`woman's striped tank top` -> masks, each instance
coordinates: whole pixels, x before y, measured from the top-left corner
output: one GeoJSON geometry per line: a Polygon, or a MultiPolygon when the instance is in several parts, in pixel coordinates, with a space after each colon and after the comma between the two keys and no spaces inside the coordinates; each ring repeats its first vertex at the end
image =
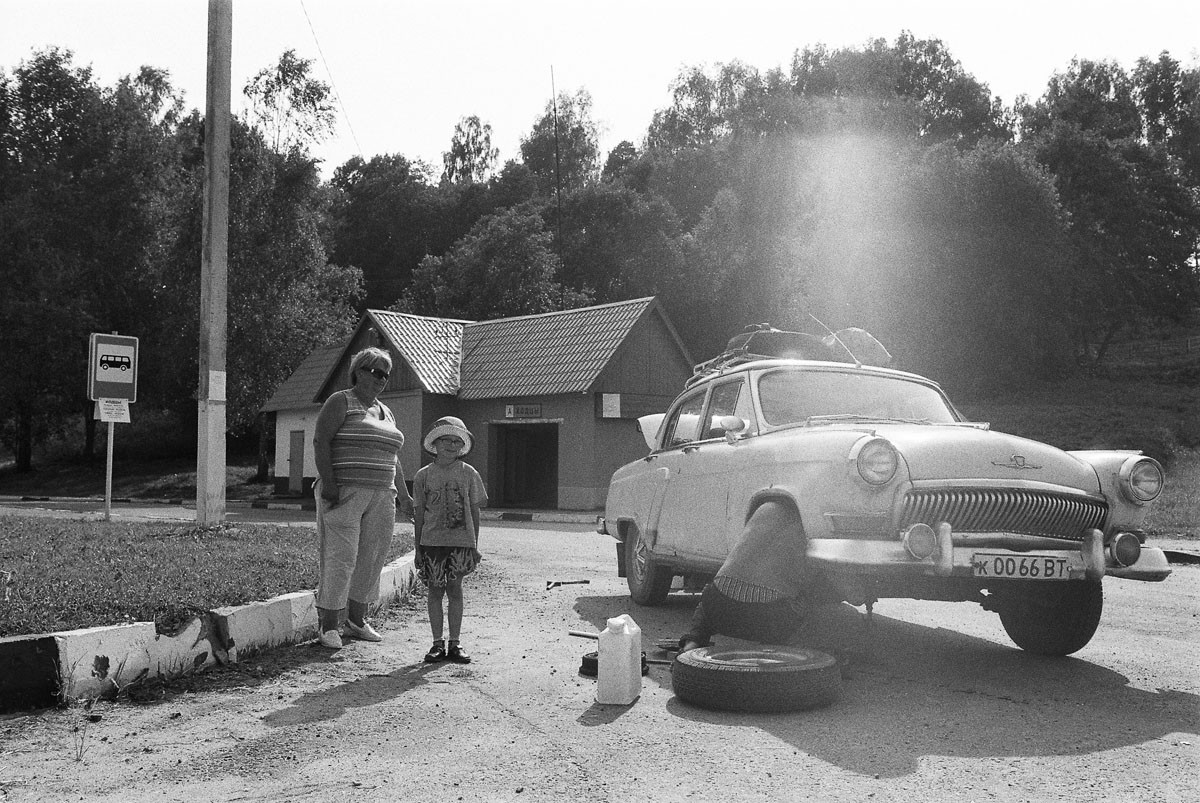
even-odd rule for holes
{"type": "Polygon", "coordinates": [[[391,410],[380,402],[383,419],[364,406],[352,389],[344,390],[347,403],[346,418],[332,440],[332,459],[335,482],[339,485],[354,485],[378,488],[395,487],[396,458],[404,442],[404,436],[396,426],[391,410]]]}

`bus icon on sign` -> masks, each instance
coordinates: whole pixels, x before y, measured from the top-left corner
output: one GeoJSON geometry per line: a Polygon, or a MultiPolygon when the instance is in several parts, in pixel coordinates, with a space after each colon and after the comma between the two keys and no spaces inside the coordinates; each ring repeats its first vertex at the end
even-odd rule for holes
{"type": "Polygon", "coordinates": [[[122,371],[128,371],[132,366],[130,358],[126,356],[101,354],[99,361],[99,366],[102,371],[106,371],[112,369],[118,369],[122,371]]]}

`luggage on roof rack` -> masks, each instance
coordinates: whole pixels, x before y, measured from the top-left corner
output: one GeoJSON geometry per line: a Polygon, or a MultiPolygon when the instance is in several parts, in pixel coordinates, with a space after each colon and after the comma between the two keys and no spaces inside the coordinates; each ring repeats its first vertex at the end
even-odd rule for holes
{"type": "Polygon", "coordinates": [[[765,323],[746,327],[747,331],[735,336],[728,341],[725,351],[712,359],[694,366],[693,376],[689,384],[703,376],[729,366],[757,359],[800,359],[886,366],[892,359],[891,355],[878,340],[863,329],[849,327],[823,337],[805,333],[779,330],[765,323]]]}

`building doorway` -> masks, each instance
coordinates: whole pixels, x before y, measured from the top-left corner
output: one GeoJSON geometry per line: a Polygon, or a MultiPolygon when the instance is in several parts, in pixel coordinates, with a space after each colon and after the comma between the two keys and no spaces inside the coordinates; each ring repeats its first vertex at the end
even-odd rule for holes
{"type": "Polygon", "coordinates": [[[491,503],[498,507],[522,507],[553,510],[557,508],[558,472],[558,423],[492,424],[499,487],[491,490],[495,496],[491,503]]]}
{"type": "Polygon", "coordinates": [[[294,430],[289,433],[288,493],[299,496],[303,491],[303,479],[304,471],[306,434],[305,430],[294,430]]]}

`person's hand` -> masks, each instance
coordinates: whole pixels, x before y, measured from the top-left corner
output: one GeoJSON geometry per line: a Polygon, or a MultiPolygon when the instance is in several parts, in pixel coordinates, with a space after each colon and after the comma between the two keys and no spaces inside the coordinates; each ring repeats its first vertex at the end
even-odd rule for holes
{"type": "Polygon", "coordinates": [[[338,486],[334,485],[327,486],[322,482],[321,496],[325,501],[330,509],[336,506],[340,499],[340,492],[338,486]]]}
{"type": "Polygon", "coordinates": [[[424,562],[424,551],[421,545],[417,544],[414,548],[414,559],[415,563],[419,564],[424,562]]]}
{"type": "Polygon", "coordinates": [[[475,562],[477,563],[483,560],[483,556],[481,552],[477,549],[473,549],[473,557],[475,562]]]}

